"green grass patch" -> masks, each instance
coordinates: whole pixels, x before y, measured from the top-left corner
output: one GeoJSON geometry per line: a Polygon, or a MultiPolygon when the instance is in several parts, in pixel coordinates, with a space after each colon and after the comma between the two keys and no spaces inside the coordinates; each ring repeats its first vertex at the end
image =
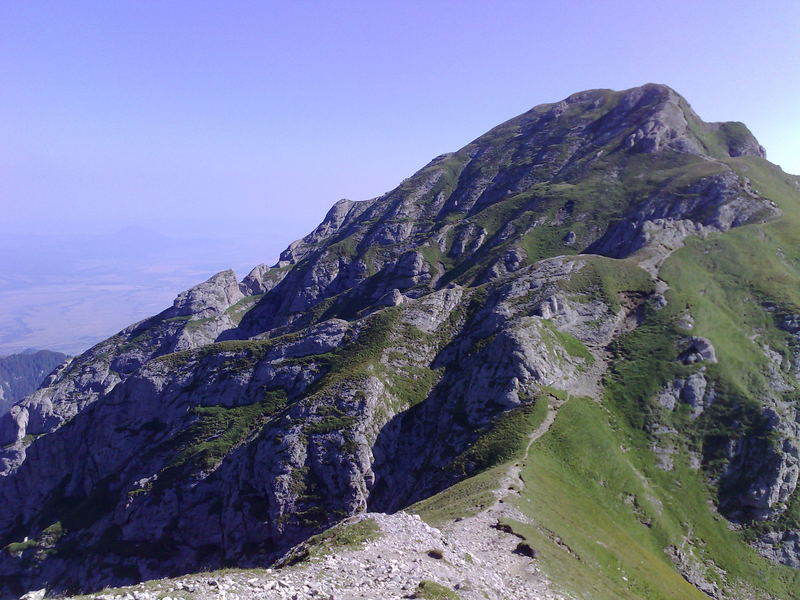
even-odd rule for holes
{"type": "Polygon", "coordinates": [[[579,271],[560,284],[563,289],[571,293],[598,296],[608,304],[615,313],[620,310],[620,294],[625,293],[646,294],[653,291],[654,284],[650,275],[631,260],[623,259],[614,259],[598,256],[587,256],[579,258],[586,263],[579,271]]]}
{"type": "Polygon", "coordinates": [[[61,522],[56,522],[44,529],[42,533],[39,537],[39,541],[42,545],[51,546],[57,543],[66,533],[66,531],[61,522]]]}
{"type": "Polygon", "coordinates": [[[297,564],[308,560],[315,561],[323,558],[328,555],[344,551],[357,550],[363,549],[366,543],[380,538],[382,534],[379,525],[374,519],[364,518],[354,522],[345,521],[309,538],[291,551],[279,561],[278,566],[285,566],[297,564]]]}
{"type": "Polygon", "coordinates": [[[494,503],[495,499],[493,492],[497,487],[506,470],[506,466],[502,465],[485,471],[455,484],[437,494],[412,505],[404,510],[418,515],[431,526],[439,526],[457,518],[463,518],[471,516],[494,503]]]}
{"type": "Polygon", "coordinates": [[[440,269],[440,263],[447,270],[451,269],[454,265],[454,260],[450,257],[442,252],[437,243],[430,243],[419,248],[419,250],[430,267],[433,273],[440,269]]]}
{"type": "Polygon", "coordinates": [[[309,539],[308,543],[317,547],[319,554],[327,554],[336,549],[361,549],[367,542],[379,539],[380,535],[380,527],[374,519],[366,518],[352,523],[346,523],[338,525],[309,539]]]}
{"type": "Polygon", "coordinates": [[[355,235],[351,235],[343,239],[328,246],[326,250],[326,253],[337,258],[354,258],[357,254],[358,240],[355,235]]]}
{"type": "Polygon", "coordinates": [[[478,473],[451,486],[436,495],[416,503],[405,510],[420,515],[429,525],[438,526],[452,519],[470,516],[494,503],[495,498],[492,492],[496,489],[507,468],[507,462],[521,456],[528,442],[528,435],[544,421],[548,410],[546,397],[542,396],[531,405],[525,406],[500,416],[495,422],[473,446],[456,459],[454,468],[464,473],[468,468],[478,473]]]}
{"type": "Polygon", "coordinates": [[[65,536],[67,532],[60,522],[56,522],[45,528],[36,538],[27,540],[22,542],[15,542],[7,545],[4,549],[9,553],[13,555],[19,555],[30,549],[37,549],[37,557],[42,558],[53,551],[52,548],[65,536]]]}
{"type": "Polygon", "coordinates": [[[511,222],[534,200],[534,194],[531,192],[526,192],[496,203],[485,208],[480,212],[473,216],[469,219],[484,228],[487,232],[487,239],[491,239],[494,235],[511,222]]]}
{"type": "Polygon", "coordinates": [[[421,580],[414,593],[414,598],[430,600],[460,600],[459,595],[452,589],[431,580],[421,580]]]}
{"type": "Polygon", "coordinates": [[[537,560],[552,579],[579,598],[646,600],[708,598],[684,580],[672,564],[665,550],[671,545],[682,546],[685,535],[691,535],[691,551],[699,558],[714,563],[727,574],[724,582],[715,568],[704,566],[706,579],[734,587],[741,584],[786,598],[793,597],[800,575],[791,569],[769,563],[743,542],[742,533],[729,530],[725,521],[708,509],[712,497],[701,475],[687,466],[687,462],[678,456],[674,472],[657,470],[644,433],[628,426],[626,417],[616,411],[607,412],[602,406],[587,399],[574,398],[563,405],[551,430],[533,444],[522,474],[527,486],[516,504],[535,524],[513,523],[512,527],[540,552],[537,560]]]}
{"type": "Polygon", "coordinates": [[[430,394],[434,386],[442,376],[442,369],[433,370],[429,368],[410,365],[405,365],[399,368],[386,379],[387,388],[392,395],[398,399],[400,407],[404,409],[410,408],[424,401],[430,394]]]}
{"type": "Polygon", "coordinates": [[[164,319],[165,324],[166,323],[176,323],[189,321],[192,317],[192,315],[183,315],[185,316],[180,316],[164,319]]]}
{"type": "Polygon", "coordinates": [[[535,429],[544,419],[547,413],[547,402],[546,397],[539,397],[533,404],[520,407],[501,414],[479,438],[464,452],[453,461],[452,468],[464,475],[477,473],[520,457],[527,445],[529,433],[535,429]]]}
{"type": "Polygon", "coordinates": [[[631,425],[638,429],[644,429],[646,424],[656,420],[658,409],[655,398],[662,386],[684,370],[677,361],[678,350],[675,344],[680,334],[674,329],[672,316],[666,309],[659,311],[648,309],[642,324],[630,333],[619,337],[612,342],[611,349],[615,358],[606,376],[605,383],[609,392],[610,401],[615,404],[620,413],[625,415],[631,425]]]}
{"type": "Polygon", "coordinates": [[[547,330],[561,348],[563,348],[570,356],[581,359],[590,365],[594,363],[594,357],[585,345],[578,339],[569,333],[558,330],[552,320],[544,318],[543,323],[547,330]]]}
{"type": "Polygon", "coordinates": [[[531,230],[522,237],[521,244],[527,255],[530,264],[548,257],[559,255],[576,254],[579,248],[573,246],[565,246],[564,239],[570,230],[581,229],[581,223],[570,222],[566,225],[555,226],[551,225],[541,225],[531,230]]]}
{"type": "Polygon", "coordinates": [[[376,373],[376,366],[384,349],[390,344],[393,331],[398,322],[401,309],[397,307],[389,307],[369,316],[365,320],[363,328],[356,337],[348,340],[335,351],[326,356],[328,368],[326,373],[311,389],[312,394],[320,393],[326,389],[346,381],[353,381],[366,378],[376,373]]]}
{"type": "MultiPolygon", "coordinates": [[[[241,368],[252,368],[259,361],[263,359],[267,352],[288,335],[281,338],[276,338],[268,340],[233,340],[211,343],[195,349],[185,350],[158,356],[149,363],[170,370],[177,370],[185,368],[192,363],[201,361],[207,357],[222,354],[241,355],[236,358],[236,364],[241,368]]],[[[233,367],[233,362],[228,365],[233,367]]]]}
{"type": "Polygon", "coordinates": [[[260,294],[261,295],[251,295],[243,298],[228,308],[225,312],[231,319],[235,326],[239,324],[246,313],[258,303],[264,295],[260,294]]]}
{"type": "Polygon", "coordinates": [[[215,319],[212,317],[207,317],[203,318],[197,319],[192,319],[186,322],[184,329],[190,332],[197,331],[203,328],[204,325],[213,321],[215,319]]]}
{"type": "MultiPolygon", "coordinates": [[[[286,406],[287,400],[284,390],[269,390],[264,393],[264,401],[247,405],[234,407],[216,406],[198,406],[191,410],[199,417],[197,421],[169,442],[178,448],[173,460],[165,467],[165,472],[173,472],[190,462],[198,469],[206,471],[214,469],[234,447],[266,424],[270,417],[286,406]]],[[[158,482],[170,477],[159,477],[158,482]]]]}
{"type": "Polygon", "coordinates": [[[15,542],[7,545],[5,549],[9,554],[16,555],[21,554],[27,550],[38,547],[38,542],[34,539],[30,539],[23,542],[15,542]]]}

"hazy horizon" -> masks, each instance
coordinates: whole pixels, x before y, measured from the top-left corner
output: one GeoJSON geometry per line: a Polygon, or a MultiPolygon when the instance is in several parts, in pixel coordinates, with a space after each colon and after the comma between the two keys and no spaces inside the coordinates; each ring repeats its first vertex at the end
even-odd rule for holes
{"type": "Polygon", "coordinates": [[[129,325],[168,307],[179,292],[205,280],[215,273],[232,267],[241,279],[259,262],[257,240],[191,237],[170,237],[142,227],[131,227],[108,234],[51,234],[0,236],[0,355],[16,353],[28,348],[47,349],[76,354],[129,325]]]}

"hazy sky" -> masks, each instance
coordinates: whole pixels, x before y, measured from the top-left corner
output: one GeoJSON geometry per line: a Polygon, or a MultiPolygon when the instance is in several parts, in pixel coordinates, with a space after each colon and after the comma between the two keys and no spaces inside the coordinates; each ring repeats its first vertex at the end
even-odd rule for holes
{"type": "Polygon", "coordinates": [[[652,81],[669,84],[685,96],[705,120],[742,120],[750,126],[773,160],[791,172],[800,173],[800,1],[770,1],[480,1],[241,1],[5,0],[0,7],[0,232],[108,232],[125,225],[143,225],[164,233],[214,235],[229,240],[230,263],[244,261],[237,239],[248,238],[248,252],[257,245],[258,260],[272,262],[283,247],[315,226],[332,203],[341,197],[364,199],[385,192],[436,155],[459,148],[494,125],[543,102],[556,101],[578,90],[601,87],[622,89],[652,81]]]}

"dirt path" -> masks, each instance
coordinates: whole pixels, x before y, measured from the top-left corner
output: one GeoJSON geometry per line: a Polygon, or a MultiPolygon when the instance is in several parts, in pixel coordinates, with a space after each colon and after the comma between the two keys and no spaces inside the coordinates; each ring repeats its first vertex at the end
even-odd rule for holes
{"type": "Polygon", "coordinates": [[[505,500],[509,495],[519,495],[526,485],[520,474],[525,460],[533,443],[549,431],[553,424],[556,418],[558,410],[564,402],[553,396],[547,395],[548,403],[546,418],[543,421],[534,431],[529,434],[527,444],[522,459],[509,466],[504,476],[502,477],[498,486],[494,491],[496,501],[494,505],[485,510],[490,511],[498,508],[505,500]]]}
{"type": "MultiPolygon", "coordinates": [[[[570,597],[554,590],[545,574],[539,568],[536,561],[516,551],[521,538],[497,526],[501,521],[510,520],[531,524],[530,519],[515,507],[513,500],[520,496],[526,485],[521,473],[533,444],[551,430],[559,411],[566,401],[549,394],[545,396],[548,404],[544,421],[529,434],[523,457],[509,466],[493,492],[495,500],[493,504],[473,516],[451,522],[441,528],[442,534],[456,546],[468,549],[478,568],[489,566],[501,580],[501,584],[495,583],[497,595],[490,597],[511,598],[518,600],[566,600],[570,597]]],[[[590,397],[599,402],[602,398],[603,388],[603,378],[611,363],[611,354],[607,346],[613,339],[636,326],[636,306],[621,313],[616,327],[604,344],[590,348],[594,360],[568,387],[569,397],[590,397]]],[[[461,593],[462,597],[472,599],[472,595],[461,593]]]]}
{"type": "MultiPolygon", "coordinates": [[[[494,491],[495,503],[473,516],[452,522],[442,527],[442,532],[461,546],[469,548],[478,563],[497,565],[497,573],[503,573],[503,587],[513,598],[521,600],[564,599],[569,597],[553,590],[547,578],[540,570],[535,561],[516,552],[520,538],[497,527],[499,522],[507,519],[530,524],[531,520],[513,505],[513,499],[520,496],[526,485],[521,472],[533,444],[550,431],[565,400],[547,394],[547,414],[540,425],[530,433],[523,457],[510,465],[494,491]]],[[[600,402],[602,396],[602,381],[612,358],[607,346],[599,346],[591,349],[594,360],[579,377],[569,384],[570,396],[588,396],[600,402]]],[[[633,327],[633,312],[622,315],[610,339],[633,327]]]]}
{"type": "Polygon", "coordinates": [[[506,519],[529,523],[530,519],[513,506],[510,500],[520,495],[525,486],[521,473],[524,462],[533,443],[547,433],[555,421],[559,409],[564,402],[548,394],[548,409],[545,419],[529,436],[523,458],[509,466],[494,492],[495,503],[473,516],[449,523],[442,528],[442,532],[463,547],[468,547],[478,564],[496,565],[497,573],[503,573],[503,585],[509,596],[520,600],[561,599],[568,598],[552,589],[548,580],[538,567],[535,560],[516,552],[520,538],[497,527],[499,522],[506,519]]]}

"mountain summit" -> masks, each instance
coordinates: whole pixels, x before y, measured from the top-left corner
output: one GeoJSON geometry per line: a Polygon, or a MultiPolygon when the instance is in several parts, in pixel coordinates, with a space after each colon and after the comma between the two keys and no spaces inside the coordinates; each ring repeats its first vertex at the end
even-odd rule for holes
{"type": "MultiPolygon", "coordinates": [[[[275,266],[259,265],[240,282],[227,270],[179,295],[171,308],[124,330],[61,367],[38,390],[0,419],[0,566],[0,598],[35,589],[74,593],[228,566],[311,569],[323,549],[342,537],[357,545],[383,536],[406,564],[369,592],[385,598],[407,593],[422,560],[407,543],[419,536],[458,549],[434,584],[460,590],[461,597],[537,597],[542,576],[571,597],[615,598],[794,597],[800,563],[800,516],[796,490],[800,465],[796,395],[800,381],[800,180],[765,161],[765,151],[742,123],[704,123],[683,98],[667,86],[651,84],[625,91],[591,90],[540,106],[502,124],[455,152],[439,156],[392,191],[369,201],[339,200],[313,232],[289,246],[275,266]],[[489,586],[486,572],[468,566],[463,554],[508,565],[489,586]],[[439,533],[405,513],[418,514],[439,533]]],[[[425,560],[440,560],[445,549],[429,548],[425,560]]]]}

